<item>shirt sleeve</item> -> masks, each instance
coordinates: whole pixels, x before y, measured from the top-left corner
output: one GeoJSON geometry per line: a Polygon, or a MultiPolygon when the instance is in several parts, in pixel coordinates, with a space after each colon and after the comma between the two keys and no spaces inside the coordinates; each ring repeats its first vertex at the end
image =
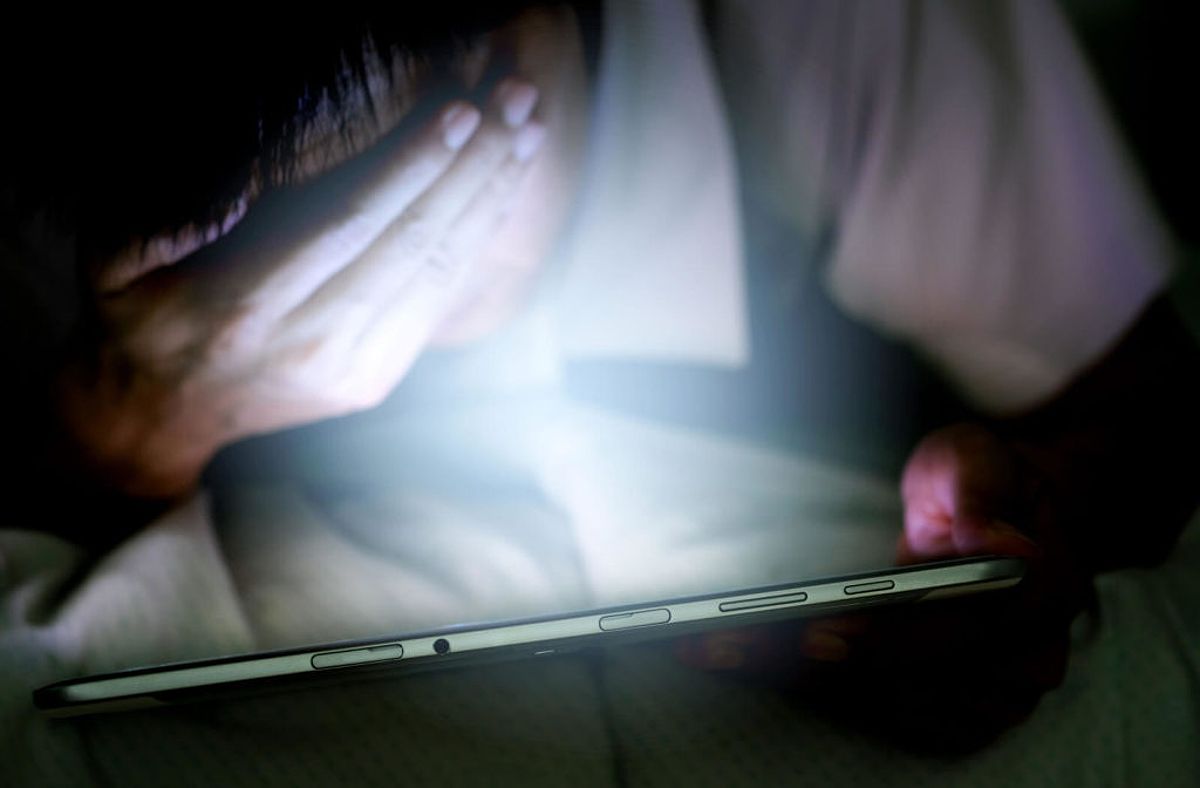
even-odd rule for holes
{"type": "Polygon", "coordinates": [[[1052,2],[955,2],[887,3],[842,2],[730,4],[719,13],[718,44],[741,91],[731,91],[732,107],[756,155],[749,176],[761,177],[771,202],[811,235],[831,238],[826,283],[835,301],[856,318],[915,345],[939,365],[977,405],[995,412],[1019,410],[1053,394],[1114,341],[1165,283],[1170,271],[1170,245],[1064,21],[1052,2]]]}

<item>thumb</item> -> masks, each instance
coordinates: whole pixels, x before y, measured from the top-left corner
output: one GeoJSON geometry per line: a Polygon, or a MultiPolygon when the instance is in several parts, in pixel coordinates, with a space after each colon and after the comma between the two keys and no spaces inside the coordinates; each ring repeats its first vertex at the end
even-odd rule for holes
{"type": "Polygon", "coordinates": [[[1001,519],[981,516],[955,517],[950,527],[951,531],[950,538],[958,555],[1009,555],[1035,559],[1041,552],[1036,543],[1011,524],[1001,519]]]}
{"type": "Polygon", "coordinates": [[[950,504],[939,512],[930,512],[920,505],[912,505],[906,508],[904,530],[897,544],[897,561],[902,564],[975,555],[1009,555],[1030,558],[1040,557],[1041,552],[1036,543],[1008,521],[990,514],[996,510],[983,498],[972,496],[960,487],[951,497],[950,504]]]}
{"type": "Polygon", "coordinates": [[[958,556],[992,554],[1034,557],[1038,551],[1037,545],[1009,521],[999,516],[1012,485],[1010,474],[1000,472],[997,467],[998,463],[979,463],[967,461],[959,464],[954,475],[949,538],[958,556]]]}
{"type": "Polygon", "coordinates": [[[1019,499],[1017,468],[1010,450],[993,433],[972,425],[959,425],[934,432],[918,445],[906,466],[901,487],[905,505],[905,529],[899,545],[899,560],[904,563],[982,554],[1033,555],[1038,548],[1003,516],[1013,511],[1015,500],[1019,499]]]}

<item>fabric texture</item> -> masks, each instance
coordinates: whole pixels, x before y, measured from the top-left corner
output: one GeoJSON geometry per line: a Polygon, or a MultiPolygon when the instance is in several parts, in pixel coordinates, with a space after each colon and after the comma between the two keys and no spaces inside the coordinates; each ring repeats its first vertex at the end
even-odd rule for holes
{"type": "Polygon", "coordinates": [[[1017,411],[1050,395],[1107,348],[1165,283],[1173,252],[1114,132],[1070,34],[1053,4],[1041,2],[945,2],[876,4],[836,2],[778,2],[721,5],[718,51],[723,52],[732,113],[762,156],[749,172],[804,233],[832,236],[827,282],[833,296],[851,314],[924,350],[975,402],[993,411],[1017,411]]]}

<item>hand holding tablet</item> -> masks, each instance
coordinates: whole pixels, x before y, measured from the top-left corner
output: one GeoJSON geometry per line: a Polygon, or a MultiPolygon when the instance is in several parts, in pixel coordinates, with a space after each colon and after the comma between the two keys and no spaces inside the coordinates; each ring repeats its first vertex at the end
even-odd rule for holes
{"type": "Polygon", "coordinates": [[[1066,670],[1071,620],[1087,603],[1090,585],[1066,546],[1059,514],[1037,467],[1022,457],[1019,449],[983,427],[958,425],[934,432],[917,446],[906,465],[901,487],[905,505],[905,527],[897,546],[897,561],[904,565],[982,555],[1012,555],[1028,563],[1027,579],[1010,593],[892,610],[884,614],[858,613],[808,622],[730,630],[684,641],[678,652],[683,661],[696,667],[728,672],[795,688],[832,708],[873,720],[891,735],[907,737],[907,745],[935,749],[968,749],[1027,716],[1046,692],[1060,685],[1066,670]],[[1009,523],[1022,523],[1024,532],[1009,523]]]}

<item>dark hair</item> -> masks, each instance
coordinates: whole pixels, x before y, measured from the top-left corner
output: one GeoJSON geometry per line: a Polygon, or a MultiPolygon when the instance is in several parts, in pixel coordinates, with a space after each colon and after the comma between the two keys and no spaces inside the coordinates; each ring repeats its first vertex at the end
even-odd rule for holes
{"type": "MultiPolygon", "coordinates": [[[[36,206],[88,235],[91,245],[110,252],[132,239],[180,229],[189,222],[212,223],[225,217],[257,176],[265,190],[286,184],[292,176],[299,134],[323,107],[339,118],[338,133],[353,135],[346,119],[369,107],[368,77],[382,75],[392,83],[394,73],[378,65],[401,63],[400,76],[416,100],[458,81],[471,49],[485,36],[531,6],[547,4],[536,0],[501,0],[483,4],[438,0],[419,4],[397,4],[395,11],[364,16],[341,15],[333,4],[314,17],[293,20],[197,19],[126,26],[112,19],[91,27],[85,20],[64,40],[47,31],[9,30],[21,58],[4,69],[17,89],[17,140],[6,148],[18,154],[6,161],[7,203],[26,209],[36,206]]],[[[597,2],[578,4],[594,33],[597,2]]]]}

